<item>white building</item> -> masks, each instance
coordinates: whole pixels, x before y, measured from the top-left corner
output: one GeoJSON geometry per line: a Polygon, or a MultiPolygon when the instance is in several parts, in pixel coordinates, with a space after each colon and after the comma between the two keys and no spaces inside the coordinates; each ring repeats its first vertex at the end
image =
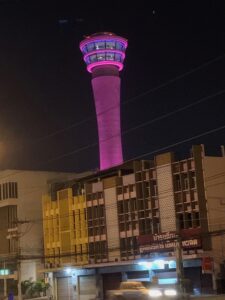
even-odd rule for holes
{"type": "Polygon", "coordinates": [[[43,260],[39,259],[43,256],[43,238],[42,215],[42,195],[47,193],[49,188],[49,182],[57,182],[79,177],[74,173],[67,173],[36,171],[11,170],[0,171],[0,260],[0,295],[7,295],[8,291],[15,288],[15,282],[18,278],[18,254],[20,258],[20,281],[31,279],[37,280],[37,270],[43,260]]]}

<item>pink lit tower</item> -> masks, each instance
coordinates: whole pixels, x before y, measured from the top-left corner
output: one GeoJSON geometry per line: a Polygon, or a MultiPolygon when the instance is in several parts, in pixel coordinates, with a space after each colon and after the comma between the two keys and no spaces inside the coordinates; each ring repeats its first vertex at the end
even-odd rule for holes
{"type": "Polygon", "coordinates": [[[122,163],[123,159],[121,139],[120,110],[120,78],[119,73],[123,68],[123,63],[125,56],[125,51],[127,47],[127,40],[110,32],[101,32],[86,37],[80,44],[80,48],[83,54],[83,57],[87,67],[88,72],[92,73],[92,88],[94,97],[97,119],[100,156],[100,169],[103,170],[122,163]]]}

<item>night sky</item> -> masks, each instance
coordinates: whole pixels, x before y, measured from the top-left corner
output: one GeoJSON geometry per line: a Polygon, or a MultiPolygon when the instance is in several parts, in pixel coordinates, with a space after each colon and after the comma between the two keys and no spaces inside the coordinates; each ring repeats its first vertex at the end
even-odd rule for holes
{"type": "Polygon", "coordinates": [[[138,1],[134,3],[130,1],[62,1],[58,5],[53,1],[25,1],[1,0],[0,6],[0,168],[69,171],[79,172],[99,168],[97,128],[91,86],[91,76],[86,70],[79,48],[79,43],[85,35],[101,31],[111,31],[128,39],[128,46],[124,69],[121,73],[121,109],[124,158],[128,160],[149,153],[145,158],[152,158],[153,154],[172,150],[178,153],[178,158],[188,154],[192,144],[205,144],[208,154],[218,154],[219,146],[225,143],[225,128],[184,143],[179,143],[225,125],[225,2],[220,0],[204,1],[138,1]],[[198,103],[181,111],[176,110],[206,98],[198,103]],[[176,111],[167,117],[160,117],[176,111]],[[217,93],[221,95],[208,97],[217,93]],[[168,148],[178,142],[177,146],[168,148]],[[148,122],[146,126],[138,127],[148,122]],[[203,65],[200,69],[194,70],[203,65]]]}

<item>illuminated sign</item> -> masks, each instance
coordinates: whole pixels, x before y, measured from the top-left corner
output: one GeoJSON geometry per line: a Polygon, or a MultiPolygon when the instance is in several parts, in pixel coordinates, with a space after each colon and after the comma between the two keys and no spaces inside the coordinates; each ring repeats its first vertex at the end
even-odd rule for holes
{"type": "MultiPolygon", "coordinates": [[[[143,235],[138,237],[138,243],[140,247],[140,252],[143,253],[163,251],[170,251],[175,249],[177,245],[178,236],[177,232],[173,231],[169,232],[165,232],[158,234],[153,234],[143,235]]],[[[183,250],[184,249],[190,249],[197,248],[201,247],[201,240],[199,236],[201,232],[199,228],[194,228],[192,229],[185,229],[180,231],[180,235],[183,250]]]]}
{"type": "MultiPolygon", "coordinates": [[[[148,245],[140,246],[140,253],[145,253],[157,251],[168,250],[170,251],[175,249],[177,245],[177,241],[170,241],[172,242],[165,241],[167,242],[153,243],[148,245]]],[[[190,240],[186,240],[182,241],[182,248],[187,249],[195,248],[199,248],[201,246],[201,242],[200,239],[188,239],[190,240]]]]}
{"type": "Polygon", "coordinates": [[[172,260],[168,260],[156,259],[158,260],[150,261],[142,261],[138,262],[138,265],[145,266],[143,267],[148,268],[152,270],[160,270],[165,269],[165,264],[169,269],[173,269],[176,268],[176,261],[172,260]]]}
{"type": "Polygon", "coordinates": [[[9,269],[0,269],[0,276],[9,275],[10,274],[9,269]]]}
{"type": "Polygon", "coordinates": [[[202,260],[202,272],[205,273],[212,273],[213,271],[213,258],[211,257],[203,257],[202,260]]]}

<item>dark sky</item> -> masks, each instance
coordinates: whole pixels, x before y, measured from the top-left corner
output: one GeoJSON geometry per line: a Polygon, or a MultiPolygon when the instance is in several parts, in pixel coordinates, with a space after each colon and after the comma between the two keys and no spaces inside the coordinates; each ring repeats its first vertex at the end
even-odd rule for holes
{"type": "MultiPolygon", "coordinates": [[[[98,147],[92,145],[97,143],[97,132],[94,105],[91,88],[91,76],[87,72],[79,48],[79,43],[84,35],[91,34],[100,31],[111,31],[127,38],[129,43],[124,68],[121,74],[122,82],[121,91],[122,131],[132,130],[123,135],[124,158],[128,160],[143,154],[157,151],[165,147],[225,125],[225,94],[209,98],[196,105],[135,130],[134,127],[169,113],[206,97],[222,91],[225,87],[225,4],[223,0],[187,1],[135,1],[75,1],[71,2],[63,1],[59,4],[53,1],[25,1],[1,0],[0,6],[0,168],[34,169],[72,171],[83,171],[97,168],[99,164],[98,147]],[[190,74],[165,85],[161,85],[217,58],[217,60],[190,74]]],[[[221,145],[225,143],[225,129],[223,129],[171,148],[181,156],[188,153],[192,144],[204,143],[210,154],[221,145]]]]}

